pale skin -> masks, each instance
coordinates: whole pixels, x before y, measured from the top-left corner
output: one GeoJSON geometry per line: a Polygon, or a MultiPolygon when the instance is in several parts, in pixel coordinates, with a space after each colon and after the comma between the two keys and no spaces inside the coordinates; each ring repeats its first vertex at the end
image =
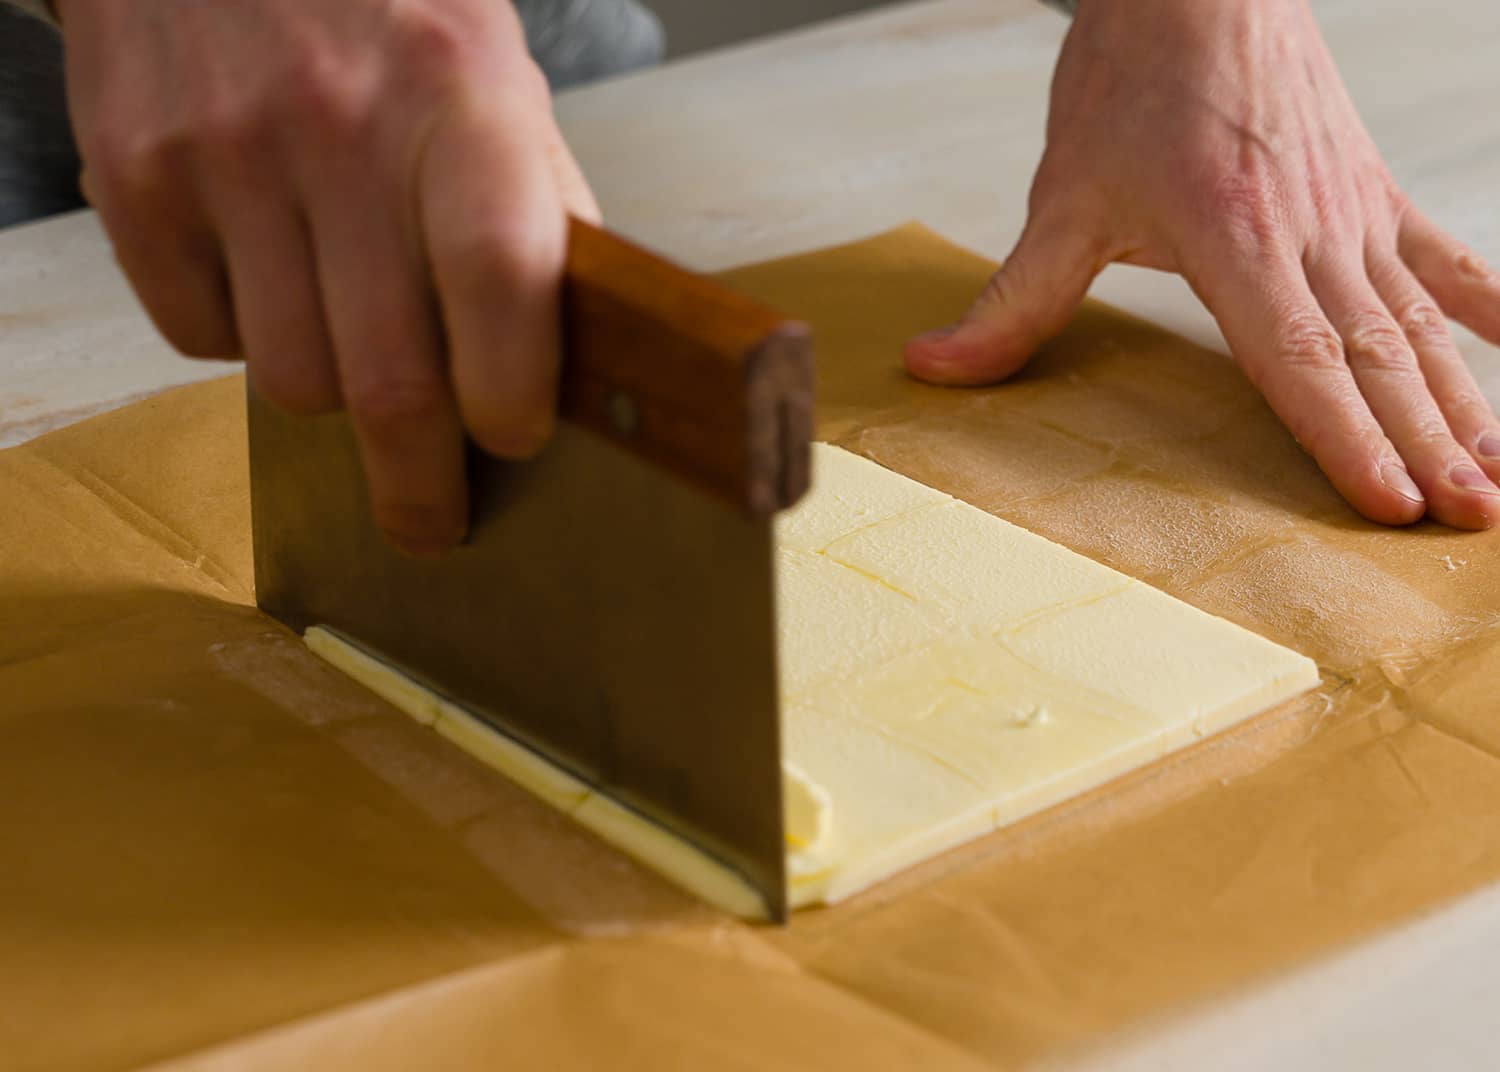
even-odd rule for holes
{"type": "MultiPolygon", "coordinates": [[[[283,408],[308,415],[347,407],[358,433],[378,524],[397,545],[415,554],[437,554],[462,539],[467,511],[461,452],[465,433],[497,457],[526,458],[544,446],[553,426],[558,355],[557,300],[569,214],[597,220],[598,209],[553,120],[548,95],[508,4],[484,0],[62,0],[71,105],[87,170],[86,185],[141,300],[168,341],[194,357],[244,357],[254,387],[283,408]]],[[[1398,190],[1358,118],[1304,0],[1082,0],[1054,75],[1047,148],[1032,187],[1028,223],[1010,258],[961,323],[909,341],[904,358],[913,375],[942,384],[1001,382],[1064,326],[1101,268],[1116,260],[1183,274],[1214,315],[1246,375],[1350,503],[1372,521],[1403,525],[1424,516],[1464,529],[1500,522],[1500,427],[1449,336],[1448,316],[1500,344],[1500,281],[1474,254],[1433,225],[1398,190]]]]}

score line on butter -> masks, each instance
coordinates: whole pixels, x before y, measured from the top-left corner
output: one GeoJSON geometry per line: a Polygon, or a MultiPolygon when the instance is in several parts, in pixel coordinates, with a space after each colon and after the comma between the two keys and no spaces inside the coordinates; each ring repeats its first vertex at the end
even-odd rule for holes
{"type": "MultiPolygon", "coordinates": [[[[812,491],[777,519],[777,608],[789,900],[793,907],[836,903],[911,865],[1098,786],[1317,685],[1313,661],[956,499],[839,448],[814,444],[812,491]]],[[[305,637],[312,650],[421,722],[684,888],[739,916],[761,917],[760,898],[728,869],[339,637],[315,626],[305,637]]]]}

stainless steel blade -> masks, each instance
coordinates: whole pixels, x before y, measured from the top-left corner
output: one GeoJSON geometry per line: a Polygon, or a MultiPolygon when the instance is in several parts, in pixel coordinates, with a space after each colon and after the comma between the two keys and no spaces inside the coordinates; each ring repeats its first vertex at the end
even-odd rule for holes
{"type": "Polygon", "coordinates": [[[297,629],[321,623],[348,635],[612,797],[668,828],[742,874],[764,897],[772,919],[786,916],[771,519],[750,516],[567,421],[538,461],[509,465],[474,453],[470,461],[475,520],[468,544],[439,561],[413,560],[388,548],[373,524],[352,432],[345,416],[295,419],[250,394],[249,421],[257,600],[264,609],[297,629]]]}

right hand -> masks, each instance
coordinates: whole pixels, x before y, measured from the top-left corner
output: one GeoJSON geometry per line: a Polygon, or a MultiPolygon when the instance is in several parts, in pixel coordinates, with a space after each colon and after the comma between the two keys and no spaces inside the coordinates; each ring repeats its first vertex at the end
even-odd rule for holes
{"type": "Polygon", "coordinates": [[[69,96],[86,171],[86,189],[112,238],[117,258],[159,330],[178,350],[196,357],[244,356],[253,388],[281,408],[304,415],[348,408],[360,446],[375,517],[392,542],[414,554],[437,554],[463,539],[467,520],[464,432],[497,457],[529,457],[548,439],[555,416],[559,288],[565,261],[569,213],[597,222],[598,208],[555,123],[545,80],[528,55],[520,22],[510,4],[495,0],[63,0],[69,96]]]}
{"type": "Polygon", "coordinates": [[[1466,530],[1500,525],[1500,422],[1449,333],[1445,312],[1500,344],[1500,276],[1421,213],[1394,180],[1355,110],[1306,0],[1081,0],[1054,76],[1046,150],[1031,190],[1029,220],[1014,251],[960,324],[911,341],[905,355],[913,374],[938,383],[995,383],[1017,373],[1042,342],[1063,330],[1097,274],[1114,260],[1182,274],[1206,303],[1250,380],[1351,505],[1374,522],[1405,525],[1423,516],[1466,530]]]}

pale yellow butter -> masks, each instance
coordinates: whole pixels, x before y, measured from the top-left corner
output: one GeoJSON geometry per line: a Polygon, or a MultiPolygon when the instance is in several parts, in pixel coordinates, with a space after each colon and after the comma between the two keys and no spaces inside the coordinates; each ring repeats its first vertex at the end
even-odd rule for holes
{"type": "MultiPolygon", "coordinates": [[[[833,903],[927,857],[1078,794],[1316,685],[1319,676],[1312,661],[991,515],[835,447],[815,444],[813,492],[777,520],[777,591],[789,893],[793,906],[833,903]]],[[[740,915],[759,915],[759,900],[731,871],[467,715],[320,630],[309,630],[308,645],[445,736],[686,888],[740,915]]]]}

